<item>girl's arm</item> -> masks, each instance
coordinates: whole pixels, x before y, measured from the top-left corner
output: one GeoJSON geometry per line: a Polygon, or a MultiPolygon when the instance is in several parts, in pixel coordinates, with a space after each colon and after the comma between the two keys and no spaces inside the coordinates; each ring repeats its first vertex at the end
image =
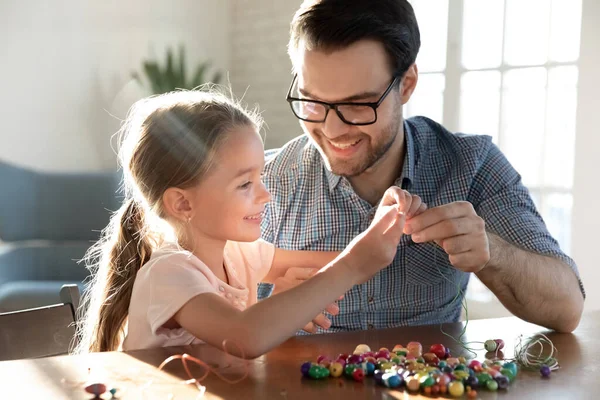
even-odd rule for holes
{"type": "Polygon", "coordinates": [[[342,254],[320,271],[317,275],[293,288],[264,300],[243,311],[237,310],[225,299],[216,294],[202,294],[195,297],[183,306],[174,316],[174,320],[182,327],[200,339],[220,349],[225,339],[234,345],[226,347],[233,355],[254,358],[263,354],[283,342],[306,324],[326,306],[355,285],[367,280],[393,260],[404,226],[404,216],[398,212],[398,207],[388,207],[387,211],[374,221],[368,229],[352,241],[342,254]]]}
{"type": "Polygon", "coordinates": [[[303,251],[285,250],[276,248],[274,258],[270,271],[262,281],[268,283],[275,283],[276,279],[283,277],[291,268],[299,268],[312,270],[315,273],[336,258],[341,252],[311,251],[303,251]]]}
{"type": "Polygon", "coordinates": [[[217,294],[209,293],[198,295],[183,306],[174,316],[175,321],[186,330],[207,343],[222,349],[224,340],[228,340],[227,351],[237,357],[255,358],[265,353],[292,336],[317,314],[321,312],[324,306],[334,301],[358,282],[356,270],[348,261],[342,258],[331,264],[331,267],[307,281],[283,293],[269,297],[243,311],[238,310],[228,301],[217,294]]]}

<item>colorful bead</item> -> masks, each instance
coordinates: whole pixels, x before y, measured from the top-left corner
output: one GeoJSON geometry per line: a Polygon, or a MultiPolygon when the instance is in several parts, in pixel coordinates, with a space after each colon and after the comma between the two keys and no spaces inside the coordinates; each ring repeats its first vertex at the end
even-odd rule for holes
{"type": "Polygon", "coordinates": [[[441,359],[445,358],[446,353],[446,349],[444,345],[440,344],[434,344],[430,346],[430,353],[432,353],[436,355],[439,359],[441,359]]]}
{"type": "Polygon", "coordinates": [[[378,370],[380,369],[376,370],[375,371],[373,375],[374,379],[377,384],[383,384],[383,375],[386,373],[382,370],[378,370]]]}
{"type": "Polygon", "coordinates": [[[92,383],[88,385],[83,389],[87,392],[96,396],[100,396],[102,394],[106,392],[107,388],[105,384],[101,383],[92,383]]]}
{"type": "Polygon", "coordinates": [[[354,354],[349,357],[347,361],[348,364],[361,364],[363,361],[364,363],[364,358],[362,355],[354,354]]]}
{"type": "Polygon", "coordinates": [[[488,390],[493,391],[497,391],[498,389],[498,384],[494,379],[487,381],[486,386],[488,390]]]}
{"type": "Polygon", "coordinates": [[[447,358],[446,361],[449,366],[453,367],[459,364],[461,362],[456,358],[449,357],[451,358],[447,358]]]}
{"type": "Polygon", "coordinates": [[[486,372],[484,372],[477,375],[477,379],[478,379],[481,386],[485,386],[486,385],[488,381],[492,380],[492,379],[491,375],[486,372]]]}
{"type": "Polygon", "coordinates": [[[339,377],[343,374],[344,368],[344,367],[341,363],[337,362],[332,362],[329,367],[330,375],[335,378],[339,377]]]}
{"type": "Polygon", "coordinates": [[[352,364],[347,364],[344,369],[344,374],[347,376],[352,376],[353,371],[356,369],[356,365],[352,364]]]}
{"type": "Polygon", "coordinates": [[[371,352],[371,350],[369,346],[365,344],[361,344],[357,346],[354,351],[353,354],[357,354],[361,355],[368,352],[371,352]]]}
{"type": "Polygon", "coordinates": [[[550,377],[551,371],[551,369],[546,365],[542,365],[542,366],[540,369],[540,373],[542,377],[546,378],[550,377]]]}
{"type": "Polygon", "coordinates": [[[484,349],[485,347],[486,351],[491,352],[495,351],[497,347],[497,345],[496,341],[489,339],[491,340],[486,340],[484,344],[484,349]]]}
{"type": "Polygon", "coordinates": [[[515,377],[511,369],[503,368],[502,368],[500,372],[503,375],[508,378],[510,382],[514,381],[515,377]]]}
{"type": "Polygon", "coordinates": [[[317,360],[317,364],[321,364],[323,361],[328,360],[330,359],[328,357],[324,355],[319,355],[321,356],[318,356],[317,360]]]}
{"type": "Polygon", "coordinates": [[[392,351],[393,353],[397,353],[396,352],[401,350],[405,348],[402,345],[398,344],[397,344],[393,347],[392,351]]]}
{"type": "Polygon", "coordinates": [[[362,382],[364,379],[365,374],[363,370],[360,368],[356,368],[352,373],[352,377],[355,381],[360,382],[362,382]]]}
{"type": "Polygon", "coordinates": [[[365,370],[366,374],[370,376],[371,374],[372,376],[375,370],[375,366],[373,363],[369,362],[364,362],[363,365],[363,370],[365,370]]]}
{"type": "Polygon", "coordinates": [[[453,397],[461,397],[464,393],[465,389],[463,383],[459,381],[454,381],[449,383],[448,388],[449,394],[453,397]]]}
{"type": "Polygon", "coordinates": [[[462,364],[465,364],[466,366],[467,362],[465,357],[458,357],[458,361],[462,364]]]}
{"type": "Polygon", "coordinates": [[[421,388],[422,387],[429,387],[434,385],[435,383],[435,379],[431,376],[427,374],[428,375],[422,376],[419,380],[421,388]]]}
{"type": "Polygon", "coordinates": [[[409,377],[406,381],[407,390],[415,392],[420,390],[420,384],[419,379],[418,379],[414,377],[409,377]]]}
{"type": "Polygon", "coordinates": [[[508,388],[509,384],[509,380],[506,376],[500,375],[499,375],[494,378],[494,379],[498,384],[498,389],[499,389],[503,390],[508,388]]]}
{"type": "Polygon", "coordinates": [[[396,388],[400,386],[403,382],[402,377],[395,373],[387,373],[382,375],[382,383],[387,387],[392,388],[396,388]]]}
{"type": "Polygon", "coordinates": [[[508,362],[503,365],[503,368],[507,369],[511,371],[514,377],[516,377],[518,373],[518,368],[516,364],[512,362],[508,362]]]}
{"type": "Polygon", "coordinates": [[[477,377],[473,376],[467,376],[469,377],[465,378],[464,383],[465,385],[470,387],[473,389],[477,389],[479,386],[479,381],[477,377]]]}
{"type": "Polygon", "coordinates": [[[322,379],[328,377],[330,373],[329,374],[329,369],[323,367],[319,365],[312,365],[309,371],[309,376],[314,379],[322,379]]]}
{"type": "Polygon", "coordinates": [[[468,398],[476,398],[477,396],[477,392],[476,390],[472,390],[468,392],[467,395],[468,398]]]}
{"type": "Polygon", "coordinates": [[[495,350],[501,350],[503,349],[505,344],[503,340],[501,339],[496,339],[494,340],[497,344],[497,349],[495,350]]]}
{"type": "Polygon", "coordinates": [[[391,359],[390,358],[390,354],[389,350],[385,349],[381,350],[374,354],[376,358],[384,358],[387,360],[391,359]]]}
{"type": "Polygon", "coordinates": [[[309,371],[312,365],[312,363],[310,362],[306,362],[301,365],[301,369],[300,369],[303,376],[308,377],[309,377],[309,371]]]}

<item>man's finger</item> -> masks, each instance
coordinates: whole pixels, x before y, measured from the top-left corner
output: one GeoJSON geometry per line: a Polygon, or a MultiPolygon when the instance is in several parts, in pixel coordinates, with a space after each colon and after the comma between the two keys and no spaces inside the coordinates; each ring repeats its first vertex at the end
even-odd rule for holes
{"type": "Polygon", "coordinates": [[[426,229],[419,231],[415,231],[412,235],[412,240],[417,243],[422,243],[448,239],[456,236],[468,234],[474,230],[472,218],[455,218],[457,219],[444,220],[426,228],[426,229]]]}
{"type": "Polygon", "coordinates": [[[419,232],[440,222],[446,220],[470,216],[475,214],[471,203],[465,202],[454,202],[425,210],[424,212],[411,218],[406,224],[407,232],[412,233],[419,232]]]}

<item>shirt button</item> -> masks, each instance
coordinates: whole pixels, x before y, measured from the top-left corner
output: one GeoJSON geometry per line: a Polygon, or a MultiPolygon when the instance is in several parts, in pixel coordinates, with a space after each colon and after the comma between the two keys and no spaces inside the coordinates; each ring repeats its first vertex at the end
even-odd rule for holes
{"type": "Polygon", "coordinates": [[[374,325],[369,323],[367,327],[368,327],[369,331],[370,330],[374,329],[374,325]]]}
{"type": "Polygon", "coordinates": [[[375,297],[371,296],[369,297],[368,298],[368,303],[372,304],[374,302],[374,298],[375,297]]]}

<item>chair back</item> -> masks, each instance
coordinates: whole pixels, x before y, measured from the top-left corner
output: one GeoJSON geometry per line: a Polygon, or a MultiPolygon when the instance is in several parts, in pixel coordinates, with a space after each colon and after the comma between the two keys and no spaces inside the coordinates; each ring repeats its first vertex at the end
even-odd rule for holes
{"type": "Polygon", "coordinates": [[[80,297],[77,285],[64,285],[61,290],[60,295],[62,303],[54,305],[0,314],[0,360],[10,360],[28,358],[35,358],[67,354],[76,343],[76,312],[79,305],[80,297]]]}

